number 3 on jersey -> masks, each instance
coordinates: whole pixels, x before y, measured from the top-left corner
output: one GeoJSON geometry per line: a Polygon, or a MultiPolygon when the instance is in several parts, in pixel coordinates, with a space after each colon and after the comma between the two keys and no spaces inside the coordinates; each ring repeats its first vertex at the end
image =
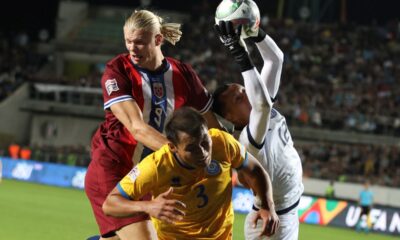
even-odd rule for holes
{"type": "Polygon", "coordinates": [[[196,186],[195,189],[197,190],[197,194],[196,197],[200,199],[201,202],[197,205],[198,208],[202,208],[206,206],[208,203],[208,197],[205,193],[205,186],[201,184],[201,185],[196,186]]]}

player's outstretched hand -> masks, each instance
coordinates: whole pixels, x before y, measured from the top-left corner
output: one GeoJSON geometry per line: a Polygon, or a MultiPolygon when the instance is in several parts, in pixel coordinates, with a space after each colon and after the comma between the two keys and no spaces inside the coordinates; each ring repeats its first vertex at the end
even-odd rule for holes
{"type": "Polygon", "coordinates": [[[231,21],[219,21],[219,23],[214,25],[214,28],[221,42],[232,55],[237,63],[238,63],[240,67],[242,72],[253,68],[253,65],[244,46],[244,41],[240,37],[242,25],[240,25],[235,29],[231,21]]]}
{"type": "Polygon", "coordinates": [[[173,189],[171,186],[167,191],[158,195],[155,199],[151,201],[148,207],[147,213],[151,216],[166,222],[172,224],[177,221],[181,221],[185,215],[185,211],[181,210],[186,208],[186,205],[182,202],[174,199],[170,199],[173,189]]]}
{"type": "Polygon", "coordinates": [[[239,25],[235,30],[231,21],[219,21],[219,23],[214,25],[214,28],[221,42],[224,46],[228,48],[228,50],[235,48],[239,48],[244,49],[244,47],[240,45],[240,37],[242,25],[239,25]]]}
{"type": "Polygon", "coordinates": [[[252,224],[253,222],[253,227],[257,227],[256,226],[258,219],[262,219],[263,223],[262,224],[262,232],[260,233],[260,237],[263,236],[271,236],[276,233],[279,227],[279,223],[280,221],[278,216],[274,210],[270,211],[265,209],[260,209],[257,213],[253,215],[253,219],[251,219],[252,224]]]}

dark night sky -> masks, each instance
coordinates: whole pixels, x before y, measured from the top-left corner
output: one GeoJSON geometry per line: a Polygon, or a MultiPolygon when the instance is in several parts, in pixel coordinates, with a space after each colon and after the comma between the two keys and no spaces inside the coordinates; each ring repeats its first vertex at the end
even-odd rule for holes
{"type": "MultiPolygon", "coordinates": [[[[57,14],[58,0],[43,0],[41,1],[11,1],[3,6],[0,12],[0,33],[6,34],[15,33],[24,30],[31,34],[35,34],[39,30],[43,28],[50,29],[52,34],[54,31],[54,21],[57,14]]],[[[348,20],[365,24],[370,23],[372,19],[377,19],[379,22],[383,22],[387,19],[400,19],[400,1],[396,0],[347,0],[348,6],[348,20]]],[[[158,8],[166,8],[179,10],[200,2],[200,0],[153,0],[153,4],[158,8]]],[[[135,8],[139,5],[140,0],[88,0],[90,4],[117,5],[135,8]]],[[[261,4],[265,4],[265,9],[271,9],[269,13],[273,15],[276,7],[277,0],[255,0],[261,4]]],[[[208,0],[212,7],[216,6],[219,1],[213,0],[208,0]]],[[[335,9],[328,10],[338,12],[338,7],[335,9]]],[[[338,4],[340,0],[335,0],[338,4]]]]}

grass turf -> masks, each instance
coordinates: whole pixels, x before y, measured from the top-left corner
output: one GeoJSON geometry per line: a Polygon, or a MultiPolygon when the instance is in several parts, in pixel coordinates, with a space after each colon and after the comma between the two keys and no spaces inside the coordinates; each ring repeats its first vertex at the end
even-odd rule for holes
{"type": "MultiPolygon", "coordinates": [[[[95,235],[98,231],[89,203],[83,191],[72,189],[55,187],[11,180],[4,180],[0,184],[0,239],[20,240],[31,239],[54,240],[80,240],[90,236],[95,235]]],[[[317,226],[302,224],[300,228],[300,235],[299,239],[350,240],[366,239],[381,240],[390,240],[395,238],[389,236],[374,234],[368,234],[358,233],[352,230],[317,226]]],[[[239,240],[243,239],[243,223],[246,215],[236,214],[234,228],[234,239],[239,240]]]]}

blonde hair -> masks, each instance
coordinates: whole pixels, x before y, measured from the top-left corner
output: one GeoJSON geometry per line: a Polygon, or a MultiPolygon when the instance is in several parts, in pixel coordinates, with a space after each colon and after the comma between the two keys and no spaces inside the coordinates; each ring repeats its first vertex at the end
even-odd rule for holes
{"type": "Polygon", "coordinates": [[[159,16],[150,11],[146,10],[135,10],[129,18],[125,21],[124,28],[125,30],[134,31],[138,29],[141,29],[155,33],[161,33],[165,39],[173,45],[180,40],[182,33],[180,30],[181,24],[177,23],[165,23],[163,19],[159,16]]]}

